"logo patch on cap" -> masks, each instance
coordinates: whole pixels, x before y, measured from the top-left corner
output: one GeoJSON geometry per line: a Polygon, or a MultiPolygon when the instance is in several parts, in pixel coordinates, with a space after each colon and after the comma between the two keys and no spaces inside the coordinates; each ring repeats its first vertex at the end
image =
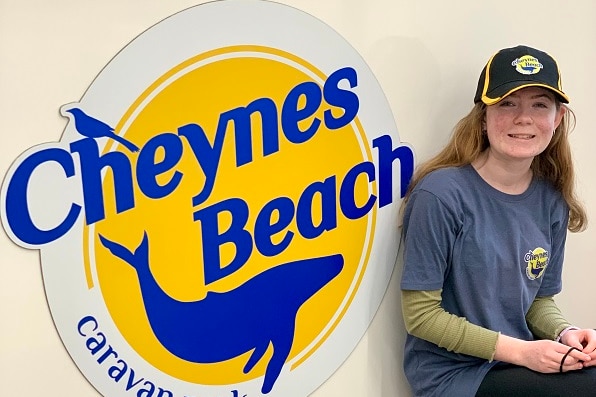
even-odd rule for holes
{"type": "Polygon", "coordinates": [[[537,74],[543,67],[543,66],[538,59],[530,55],[526,55],[521,57],[514,60],[511,65],[515,67],[517,72],[526,75],[537,74]]]}

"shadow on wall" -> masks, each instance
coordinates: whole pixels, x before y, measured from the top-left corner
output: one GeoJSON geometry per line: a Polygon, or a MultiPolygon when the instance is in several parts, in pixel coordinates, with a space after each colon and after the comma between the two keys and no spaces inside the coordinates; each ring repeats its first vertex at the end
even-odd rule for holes
{"type": "Polygon", "coordinates": [[[406,333],[401,311],[400,288],[400,283],[403,265],[400,248],[397,262],[382,304],[368,333],[368,352],[369,362],[367,366],[369,372],[368,377],[375,380],[371,383],[376,385],[377,390],[373,395],[383,397],[408,397],[412,395],[403,371],[403,352],[406,333]]]}
{"type": "MultiPolygon", "coordinates": [[[[414,38],[390,36],[376,42],[365,52],[366,59],[383,89],[393,111],[401,142],[407,142],[414,148],[417,159],[430,157],[443,143],[438,137],[443,136],[446,142],[450,132],[449,126],[444,124],[444,107],[438,99],[443,83],[438,60],[421,40],[414,38]]],[[[403,371],[403,351],[406,332],[401,312],[400,283],[403,266],[402,252],[403,244],[400,244],[400,249],[389,286],[376,318],[368,332],[368,348],[369,354],[368,375],[378,386],[375,395],[383,397],[408,397],[412,395],[403,371]]]]}

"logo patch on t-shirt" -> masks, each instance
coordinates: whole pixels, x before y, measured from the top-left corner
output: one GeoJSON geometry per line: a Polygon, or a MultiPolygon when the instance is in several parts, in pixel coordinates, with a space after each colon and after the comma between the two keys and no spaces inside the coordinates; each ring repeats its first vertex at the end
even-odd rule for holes
{"type": "Polygon", "coordinates": [[[530,280],[534,280],[540,278],[544,273],[548,264],[548,258],[549,256],[548,251],[540,247],[538,247],[525,254],[524,259],[527,264],[526,271],[526,275],[530,280]]]}

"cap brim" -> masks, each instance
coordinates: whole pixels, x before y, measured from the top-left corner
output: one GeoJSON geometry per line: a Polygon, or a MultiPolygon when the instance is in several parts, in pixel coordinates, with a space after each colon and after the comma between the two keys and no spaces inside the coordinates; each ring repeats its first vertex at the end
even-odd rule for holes
{"type": "Polygon", "coordinates": [[[523,88],[530,87],[541,87],[551,91],[558,95],[560,101],[564,103],[569,103],[569,99],[567,95],[561,91],[554,88],[548,84],[544,84],[534,81],[517,81],[504,84],[481,96],[481,101],[487,105],[493,105],[512,93],[523,88]]]}

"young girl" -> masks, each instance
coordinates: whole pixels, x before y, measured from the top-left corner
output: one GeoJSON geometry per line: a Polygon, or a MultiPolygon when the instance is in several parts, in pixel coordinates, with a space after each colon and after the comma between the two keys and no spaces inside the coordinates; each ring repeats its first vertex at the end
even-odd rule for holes
{"type": "Polygon", "coordinates": [[[568,138],[574,119],[567,105],[569,99],[562,89],[558,64],[548,53],[524,45],[500,50],[490,59],[481,73],[472,111],[459,122],[449,143],[438,155],[418,168],[406,196],[403,222],[404,268],[401,284],[403,313],[408,334],[405,347],[404,370],[415,395],[427,397],[506,396],[596,396],[596,330],[573,327],[562,315],[552,297],[561,291],[561,276],[567,230],[577,232],[586,228],[586,214],[574,192],[574,173],[568,138]]]}

